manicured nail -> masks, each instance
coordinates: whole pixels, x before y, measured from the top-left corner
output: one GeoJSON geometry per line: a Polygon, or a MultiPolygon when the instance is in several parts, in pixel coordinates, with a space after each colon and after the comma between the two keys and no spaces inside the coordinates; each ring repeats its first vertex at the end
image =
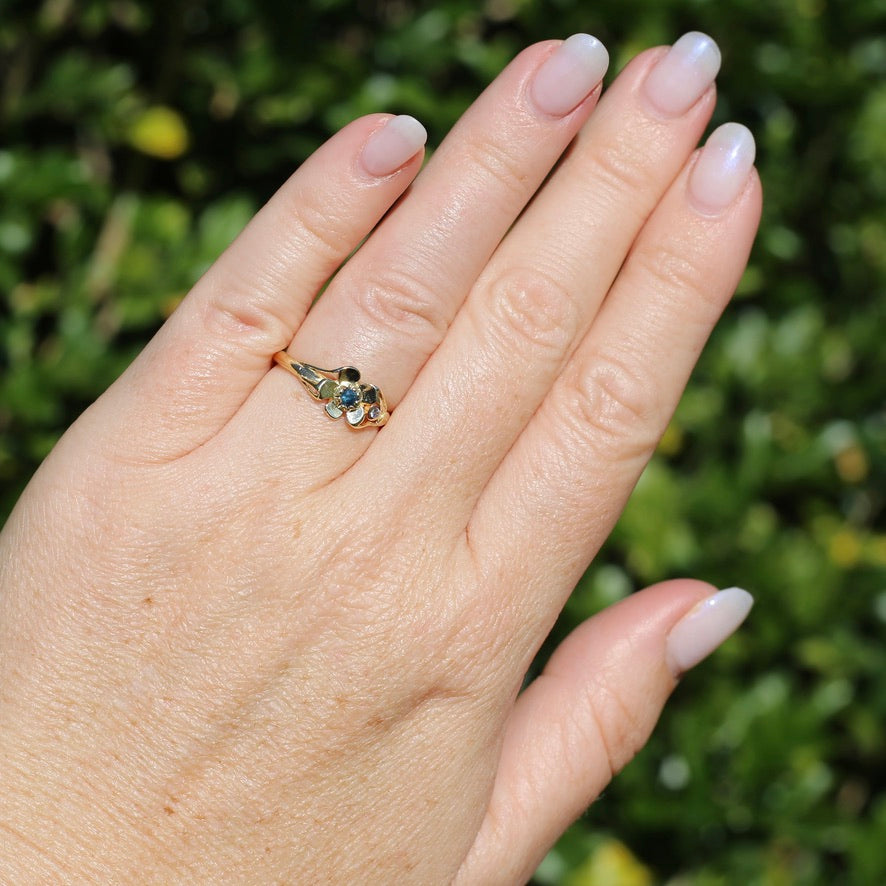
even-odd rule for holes
{"type": "Polygon", "coordinates": [[[720,68],[721,56],[718,46],[712,38],[700,32],[689,32],[678,39],[666,54],[649,73],[643,87],[647,98],[656,110],[668,117],[677,116],[685,112],[700,98],[713,82],[720,68]]]}
{"type": "Polygon", "coordinates": [[[755,143],[752,133],[744,126],[737,123],[726,123],[717,128],[708,139],[693,168],[689,180],[689,193],[697,208],[704,214],[719,214],[735,200],[744,188],[755,160],[755,143]]]}
{"type": "Polygon", "coordinates": [[[754,602],[753,597],[744,589],[733,587],[718,592],[700,602],[675,625],[668,636],[666,645],[668,664],[675,676],[680,676],[705,658],[725,641],[745,620],[754,602]]]}
{"type": "Polygon", "coordinates": [[[362,163],[367,172],[375,176],[383,176],[391,174],[402,166],[417,153],[426,142],[427,133],[423,125],[413,117],[406,115],[401,115],[392,118],[371,136],[363,148],[362,163]]]}
{"type": "Polygon", "coordinates": [[[600,41],[591,35],[579,33],[571,36],[563,42],[545,62],[537,72],[531,87],[531,94],[534,102],[541,111],[552,116],[563,116],[574,109],[586,98],[602,79],[608,67],[609,61],[608,52],[600,41]]]}

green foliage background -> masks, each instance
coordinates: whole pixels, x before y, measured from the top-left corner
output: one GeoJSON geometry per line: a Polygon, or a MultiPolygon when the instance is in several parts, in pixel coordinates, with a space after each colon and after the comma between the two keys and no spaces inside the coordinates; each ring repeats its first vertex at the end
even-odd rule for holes
{"type": "Polygon", "coordinates": [[[333,131],[358,114],[379,110],[413,113],[429,126],[431,147],[506,62],[528,42],[589,30],[611,47],[614,73],[636,52],[695,28],[714,34],[725,55],[715,124],[735,118],[757,135],[767,205],[759,240],[739,293],[713,337],[674,421],[609,543],[577,589],[551,641],[601,607],[650,582],[681,574],[753,590],[759,601],[746,628],[680,686],[650,744],[551,853],[536,876],[539,884],[874,884],[886,882],[886,533],[883,520],[886,483],[886,351],[886,7],[884,0],[509,0],[418,2],[191,0],[157,3],[140,0],[0,0],[0,368],[0,515],[4,515],[65,426],[122,370],[195,280],[282,180],[333,131]]]}

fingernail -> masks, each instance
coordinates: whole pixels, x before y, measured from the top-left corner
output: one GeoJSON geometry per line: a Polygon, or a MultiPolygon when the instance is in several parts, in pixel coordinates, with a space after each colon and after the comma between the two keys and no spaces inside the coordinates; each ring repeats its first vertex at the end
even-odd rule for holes
{"type": "Polygon", "coordinates": [[[427,133],[423,125],[413,117],[406,115],[401,115],[392,118],[369,138],[362,151],[362,163],[367,172],[375,176],[383,176],[388,175],[400,168],[420,150],[427,140],[427,133]]]}
{"type": "Polygon", "coordinates": [[[746,591],[736,586],[718,592],[700,602],[673,627],[667,639],[667,657],[669,666],[675,676],[680,676],[704,659],[725,641],[744,621],[753,605],[753,597],[746,591]]]}
{"type": "Polygon", "coordinates": [[[689,180],[689,192],[693,202],[702,213],[719,214],[735,200],[744,188],[755,160],[755,143],[752,133],[743,125],[736,123],[726,123],[717,128],[708,139],[693,168],[689,180]]]}
{"type": "Polygon", "coordinates": [[[643,88],[647,97],[656,110],[667,116],[677,116],[685,112],[700,98],[713,82],[720,68],[721,58],[719,48],[712,38],[700,32],[689,32],[678,39],[666,54],[648,74],[643,88]]]}
{"type": "Polygon", "coordinates": [[[531,87],[532,100],[540,110],[553,116],[563,116],[579,105],[590,93],[602,79],[608,67],[609,61],[608,52],[600,41],[591,35],[580,33],[571,36],[563,42],[545,62],[537,72],[531,87]]]}

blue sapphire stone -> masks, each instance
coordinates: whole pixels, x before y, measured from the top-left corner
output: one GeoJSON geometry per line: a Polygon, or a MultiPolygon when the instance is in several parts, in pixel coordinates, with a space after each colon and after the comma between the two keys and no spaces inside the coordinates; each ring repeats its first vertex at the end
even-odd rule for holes
{"type": "Polygon", "coordinates": [[[360,399],[360,396],[358,392],[352,388],[344,388],[341,392],[339,399],[343,407],[348,410],[356,406],[360,399]]]}

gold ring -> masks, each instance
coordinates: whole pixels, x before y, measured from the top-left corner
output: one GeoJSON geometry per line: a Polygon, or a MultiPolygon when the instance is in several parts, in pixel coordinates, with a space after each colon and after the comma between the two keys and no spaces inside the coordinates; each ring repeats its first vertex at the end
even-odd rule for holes
{"type": "Polygon", "coordinates": [[[356,429],[370,425],[380,427],[388,421],[389,413],[384,396],[376,386],[360,383],[360,372],[356,368],[347,366],[332,370],[327,370],[294,360],[286,351],[280,351],[274,354],[275,362],[297,377],[314,400],[325,401],[325,412],[334,420],[344,415],[349,426],[356,429]]]}

